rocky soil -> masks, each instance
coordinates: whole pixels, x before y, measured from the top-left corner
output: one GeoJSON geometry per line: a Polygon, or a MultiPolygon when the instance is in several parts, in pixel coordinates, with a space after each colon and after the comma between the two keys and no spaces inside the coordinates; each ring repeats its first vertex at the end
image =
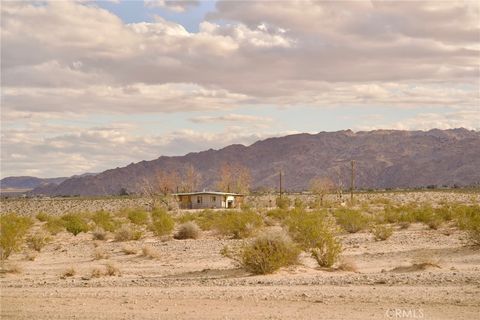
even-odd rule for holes
{"type": "MultiPolygon", "coordinates": [[[[241,269],[230,259],[219,254],[225,245],[240,246],[243,240],[225,239],[211,232],[204,232],[199,240],[159,239],[148,233],[141,240],[122,242],[92,240],[91,232],[74,235],[64,232],[59,234],[31,260],[33,253],[26,251],[12,255],[2,266],[1,280],[1,319],[401,319],[477,319],[480,312],[480,250],[467,244],[465,234],[449,224],[444,224],[437,230],[432,230],[422,224],[413,224],[407,229],[396,228],[392,237],[385,241],[375,241],[368,231],[342,235],[344,249],[343,260],[357,267],[355,272],[319,268],[310,256],[302,254],[300,265],[282,270],[272,275],[253,276],[241,269]],[[93,275],[93,269],[105,270],[108,263],[118,269],[115,275],[93,275]],[[142,249],[148,245],[159,256],[151,258],[142,255],[142,249]],[[107,257],[95,260],[95,251],[106,253],[107,257]],[[125,247],[133,248],[134,254],[125,254],[125,247]],[[66,276],[65,272],[73,267],[73,276],[66,276]],[[6,273],[15,268],[18,273],[6,273]]],[[[445,194],[429,193],[431,201],[441,199],[445,194]]],[[[471,201],[472,195],[458,195],[457,201],[471,201]]],[[[40,228],[41,222],[36,222],[35,228],[40,228]]],[[[417,196],[427,197],[424,192],[417,196]]]]}

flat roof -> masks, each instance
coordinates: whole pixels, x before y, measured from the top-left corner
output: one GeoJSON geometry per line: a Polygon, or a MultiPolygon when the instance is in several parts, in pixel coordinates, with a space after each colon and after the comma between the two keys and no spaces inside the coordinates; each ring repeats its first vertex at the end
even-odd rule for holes
{"type": "Polygon", "coordinates": [[[191,195],[225,195],[240,196],[244,196],[241,194],[224,192],[212,191],[199,191],[201,192],[196,192],[178,193],[173,193],[174,196],[191,195]]]}

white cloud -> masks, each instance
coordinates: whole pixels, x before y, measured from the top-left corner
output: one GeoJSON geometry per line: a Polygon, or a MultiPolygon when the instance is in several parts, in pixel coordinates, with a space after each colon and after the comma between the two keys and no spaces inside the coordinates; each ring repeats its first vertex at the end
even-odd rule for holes
{"type": "Polygon", "coordinates": [[[226,114],[228,115],[216,116],[201,116],[190,118],[190,121],[197,123],[202,123],[225,122],[244,122],[249,123],[264,122],[262,123],[268,122],[272,122],[273,120],[272,118],[256,116],[251,115],[239,114],[226,114]]]}

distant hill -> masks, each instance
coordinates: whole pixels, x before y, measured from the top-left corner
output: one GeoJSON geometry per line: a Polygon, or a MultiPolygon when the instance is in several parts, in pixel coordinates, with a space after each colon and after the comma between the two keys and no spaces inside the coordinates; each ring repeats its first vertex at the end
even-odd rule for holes
{"type": "Polygon", "coordinates": [[[118,194],[123,187],[130,192],[141,192],[143,180],[150,177],[157,170],[184,172],[187,165],[193,165],[202,175],[202,188],[214,188],[222,163],[237,163],[248,167],[253,175],[252,188],[276,187],[279,169],[285,173],[285,187],[290,190],[303,190],[308,188],[310,180],[316,176],[330,177],[334,181],[347,187],[350,179],[350,160],[356,160],[356,185],[361,188],[401,188],[434,185],[463,186],[480,184],[480,132],[463,129],[440,130],[435,129],[428,131],[414,131],[380,130],[365,132],[353,132],[349,130],[334,132],[321,132],[317,134],[298,134],[259,141],[249,146],[231,145],[220,150],[211,150],[172,157],[163,156],[155,160],[133,163],[125,167],[108,170],[94,176],[72,177],[57,185],[41,186],[34,189],[33,194],[62,195],[97,195],[118,194]]]}
{"type": "Polygon", "coordinates": [[[40,186],[49,184],[53,184],[57,185],[69,178],[68,177],[50,178],[40,178],[29,176],[20,176],[16,177],[7,177],[0,180],[0,189],[33,189],[40,186]]]}
{"type": "MultiPolygon", "coordinates": [[[[30,176],[13,176],[11,177],[7,177],[0,180],[0,190],[13,189],[33,189],[39,187],[44,187],[48,186],[52,187],[58,185],[70,177],[46,178],[41,178],[30,176]]],[[[72,176],[71,178],[76,177],[83,177],[88,176],[95,175],[95,173],[84,173],[86,174],[72,176]]]]}

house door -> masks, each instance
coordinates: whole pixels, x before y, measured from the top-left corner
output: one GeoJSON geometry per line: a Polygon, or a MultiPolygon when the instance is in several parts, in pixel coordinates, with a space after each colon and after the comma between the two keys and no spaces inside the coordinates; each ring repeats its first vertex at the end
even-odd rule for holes
{"type": "Polygon", "coordinates": [[[233,208],[233,200],[228,200],[227,203],[227,208],[233,208]]]}

